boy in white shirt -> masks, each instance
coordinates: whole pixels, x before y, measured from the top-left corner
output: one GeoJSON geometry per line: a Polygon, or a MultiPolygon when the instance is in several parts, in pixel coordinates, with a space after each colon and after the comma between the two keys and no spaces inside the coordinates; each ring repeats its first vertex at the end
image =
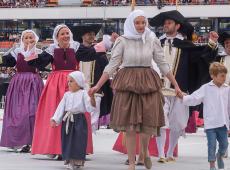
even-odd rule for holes
{"type": "Polygon", "coordinates": [[[208,160],[210,164],[210,170],[216,170],[215,163],[217,159],[218,170],[224,170],[224,165],[223,158],[227,150],[228,146],[228,134],[229,126],[230,104],[230,90],[229,86],[225,82],[227,73],[227,69],[222,63],[215,62],[210,65],[209,71],[212,81],[202,86],[197,90],[191,94],[183,97],[183,103],[188,106],[194,106],[203,103],[204,105],[203,111],[204,113],[204,126],[207,138],[208,144],[208,160]],[[216,140],[219,144],[219,149],[216,155],[216,140]]]}

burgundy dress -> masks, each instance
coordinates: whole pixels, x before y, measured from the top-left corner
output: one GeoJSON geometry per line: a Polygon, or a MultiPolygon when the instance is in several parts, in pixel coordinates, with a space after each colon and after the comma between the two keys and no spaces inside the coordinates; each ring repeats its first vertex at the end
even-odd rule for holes
{"type": "MultiPolygon", "coordinates": [[[[32,65],[39,67],[44,66],[50,63],[52,64],[52,71],[48,77],[48,78],[41,96],[36,114],[35,128],[34,132],[34,136],[32,146],[32,154],[62,154],[61,145],[61,126],[54,128],[50,128],[50,119],[54,114],[56,109],[64,94],[68,90],[67,81],[67,76],[69,73],[78,69],[79,60],[82,60],[81,56],[84,54],[84,60],[87,61],[93,60],[95,55],[96,51],[92,48],[79,47],[77,51],[72,48],[65,49],[59,48],[55,48],[52,55],[44,51],[38,58],[31,62],[28,62],[32,65]]],[[[90,136],[91,134],[91,138],[88,139],[88,153],[92,153],[92,133],[88,130],[90,136]]],[[[91,128],[91,124],[89,120],[88,128],[91,128]]]]}
{"type": "Polygon", "coordinates": [[[28,65],[26,61],[25,62],[24,57],[21,53],[17,53],[17,58],[15,58],[10,54],[6,56],[3,56],[3,62],[0,66],[12,67],[16,65],[17,72],[11,80],[7,91],[6,102],[4,113],[3,125],[0,146],[7,147],[19,147],[25,145],[31,145],[32,141],[34,128],[35,114],[40,96],[43,88],[43,82],[39,75],[36,71],[37,69],[33,67],[28,65]]]}

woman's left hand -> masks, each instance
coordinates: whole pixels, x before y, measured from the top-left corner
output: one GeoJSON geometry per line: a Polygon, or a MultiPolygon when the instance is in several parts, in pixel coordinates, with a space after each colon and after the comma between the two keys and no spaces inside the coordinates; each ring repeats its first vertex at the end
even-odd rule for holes
{"type": "Polygon", "coordinates": [[[176,88],[175,86],[175,90],[177,97],[180,97],[178,98],[183,99],[183,95],[184,97],[183,93],[179,87],[178,85],[176,88]]]}
{"type": "Polygon", "coordinates": [[[94,97],[94,94],[100,89],[97,85],[89,89],[88,94],[90,97],[94,97]]]}

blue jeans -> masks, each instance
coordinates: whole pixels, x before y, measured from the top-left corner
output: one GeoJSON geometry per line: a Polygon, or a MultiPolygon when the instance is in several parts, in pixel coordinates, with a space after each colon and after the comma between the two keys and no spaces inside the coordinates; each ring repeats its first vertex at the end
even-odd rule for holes
{"type": "Polygon", "coordinates": [[[224,156],[227,150],[228,146],[228,131],[226,127],[227,126],[225,126],[217,128],[211,129],[209,129],[205,130],[207,138],[208,144],[208,161],[216,161],[216,141],[218,141],[219,145],[218,154],[219,152],[220,156],[224,156]]]}

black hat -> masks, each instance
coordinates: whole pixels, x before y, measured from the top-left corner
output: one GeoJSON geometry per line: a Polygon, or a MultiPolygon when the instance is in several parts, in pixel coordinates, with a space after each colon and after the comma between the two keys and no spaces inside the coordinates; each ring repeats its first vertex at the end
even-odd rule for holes
{"type": "Polygon", "coordinates": [[[103,34],[112,35],[113,32],[116,32],[116,27],[112,25],[105,25],[103,29],[103,34]]]}
{"type": "Polygon", "coordinates": [[[172,11],[163,12],[150,19],[149,24],[152,26],[157,26],[155,27],[163,26],[166,19],[169,19],[173,20],[177,23],[181,25],[178,31],[188,36],[188,35],[193,33],[194,32],[194,28],[193,27],[186,19],[181,13],[176,10],[172,10],[172,11]]]}
{"type": "Polygon", "coordinates": [[[75,41],[82,42],[82,36],[87,33],[92,32],[96,33],[94,34],[96,35],[100,30],[102,26],[101,24],[83,24],[85,25],[81,25],[71,26],[70,28],[73,34],[73,38],[75,41]]]}
{"type": "Polygon", "coordinates": [[[186,19],[181,13],[176,10],[171,10],[173,11],[162,12],[157,15],[154,17],[150,19],[149,24],[152,26],[158,26],[156,27],[162,26],[164,25],[164,21],[167,19],[169,19],[173,20],[177,23],[181,24],[185,24],[183,23],[187,20],[186,19]]]}
{"type": "Polygon", "coordinates": [[[230,39],[230,34],[227,32],[223,32],[219,34],[219,42],[224,48],[224,42],[228,39],[230,39]]]}

